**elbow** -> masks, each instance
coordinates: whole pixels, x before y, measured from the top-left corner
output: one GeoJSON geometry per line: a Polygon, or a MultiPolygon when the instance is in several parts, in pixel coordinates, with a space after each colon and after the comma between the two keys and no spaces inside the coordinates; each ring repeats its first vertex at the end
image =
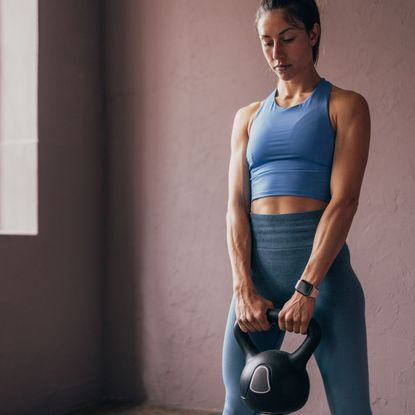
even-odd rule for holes
{"type": "Polygon", "coordinates": [[[241,214],[241,213],[244,214],[248,215],[249,214],[249,210],[247,210],[247,208],[238,204],[239,205],[228,205],[225,218],[226,220],[226,224],[229,225],[234,217],[241,214]]]}
{"type": "Polygon", "coordinates": [[[233,213],[231,209],[228,208],[227,212],[226,213],[226,223],[228,226],[231,222],[231,218],[233,213]]]}
{"type": "Polygon", "coordinates": [[[234,200],[229,200],[227,204],[227,209],[226,216],[236,213],[243,212],[249,213],[250,209],[250,205],[246,200],[242,199],[238,199],[234,200]]]}
{"type": "Polygon", "coordinates": [[[231,215],[229,208],[226,212],[226,218],[225,216],[227,228],[229,226],[230,222],[230,213],[231,215]]]}
{"type": "Polygon", "coordinates": [[[357,197],[342,197],[340,198],[332,198],[330,202],[330,204],[334,207],[344,210],[344,211],[353,215],[357,212],[359,202],[357,197]]]}

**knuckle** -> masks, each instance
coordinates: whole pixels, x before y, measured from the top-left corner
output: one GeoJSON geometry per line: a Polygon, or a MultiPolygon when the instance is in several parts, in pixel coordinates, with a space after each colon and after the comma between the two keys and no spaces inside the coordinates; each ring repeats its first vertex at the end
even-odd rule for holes
{"type": "Polygon", "coordinates": [[[254,314],[254,318],[258,320],[262,318],[263,317],[263,313],[260,311],[255,311],[254,314]]]}

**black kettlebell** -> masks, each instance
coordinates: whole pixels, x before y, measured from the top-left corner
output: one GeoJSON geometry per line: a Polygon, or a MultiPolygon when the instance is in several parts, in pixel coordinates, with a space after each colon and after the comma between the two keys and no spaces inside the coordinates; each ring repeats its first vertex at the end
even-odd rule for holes
{"type": "MultiPolygon", "coordinates": [[[[307,332],[307,337],[293,354],[279,350],[268,350],[261,353],[250,339],[249,335],[241,330],[236,320],[234,327],[234,335],[246,358],[246,364],[241,374],[240,381],[240,394],[245,403],[253,410],[264,414],[283,415],[296,411],[303,407],[307,401],[309,395],[310,383],[306,368],[307,363],[320,341],[321,335],[320,327],[315,320],[311,318],[307,332]]],[[[278,314],[280,310],[274,309],[268,309],[266,315],[270,323],[278,323],[278,314]]]]}

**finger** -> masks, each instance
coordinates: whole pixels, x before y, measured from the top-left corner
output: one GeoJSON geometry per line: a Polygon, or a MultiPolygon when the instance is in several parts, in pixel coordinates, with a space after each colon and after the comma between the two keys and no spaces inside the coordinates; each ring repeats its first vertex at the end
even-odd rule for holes
{"type": "Polygon", "coordinates": [[[250,324],[246,315],[242,314],[237,318],[237,319],[239,327],[240,327],[242,331],[246,333],[252,331],[253,331],[253,328],[250,324]]]}
{"type": "Polygon", "coordinates": [[[253,320],[252,317],[251,318],[247,318],[245,321],[244,319],[244,323],[247,328],[247,329],[249,332],[253,332],[258,331],[257,328],[256,328],[253,320]]]}
{"type": "Polygon", "coordinates": [[[271,326],[269,322],[266,314],[266,310],[262,310],[257,316],[256,321],[257,327],[259,331],[267,331],[271,326]]]}
{"type": "Polygon", "coordinates": [[[271,310],[275,309],[275,308],[274,304],[270,301],[267,303],[267,307],[266,310],[271,309],[271,310]]]}
{"type": "Polygon", "coordinates": [[[241,330],[245,333],[247,332],[247,330],[244,324],[243,323],[238,321],[238,325],[241,330]]]}
{"type": "Polygon", "coordinates": [[[266,317],[262,317],[259,321],[259,324],[262,331],[268,331],[271,326],[271,325],[266,317]]]}
{"type": "Polygon", "coordinates": [[[262,315],[258,316],[254,323],[255,327],[256,327],[257,331],[267,331],[269,327],[268,328],[267,322],[267,318],[263,316],[265,315],[262,315]]]}
{"type": "Polygon", "coordinates": [[[296,333],[300,333],[300,329],[301,323],[300,321],[294,321],[293,326],[293,331],[296,333]]]}
{"type": "Polygon", "coordinates": [[[303,321],[301,324],[300,329],[300,333],[304,335],[307,334],[308,328],[308,326],[309,322],[307,321],[303,321]]]}
{"type": "Polygon", "coordinates": [[[286,316],[285,321],[286,330],[289,332],[292,332],[293,330],[293,321],[291,317],[290,316],[286,316]]]}
{"type": "Polygon", "coordinates": [[[249,318],[244,312],[242,315],[241,313],[237,319],[238,323],[238,324],[242,331],[246,332],[245,333],[249,332],[256,331],[255,327],[253,326],[249,320],[249,318]]]}
{"type": "Polygon", "coordinates": [[[286,331],[285,321],[285,317],[281,311],[278,316],[278,325],[280,330],[285,331],[286,331]]]}
{"type": "Polygon", "coordinates": [[[238,322],[238,324],[241,329],[244,333],[247,333],[252,331],[252,327],[251,327],[244,322],[238,322]]]}

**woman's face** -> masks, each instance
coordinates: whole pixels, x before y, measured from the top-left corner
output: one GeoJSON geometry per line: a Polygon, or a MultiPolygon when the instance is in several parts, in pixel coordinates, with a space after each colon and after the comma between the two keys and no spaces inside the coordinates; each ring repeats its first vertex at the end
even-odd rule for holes
{"type": "Polygon", "coordinates": [[[263,14],[259,20],[257,26],[259,37],[264,55],[269,65],[273,71],[280,78],[286,80],[292,79],[295,75],[309,70],[310,66],[314,68],[312,48],[318,40],[319,28],[316,22],[309,36],[302,22],[298,22],[299,28],[287,23],[284,19],[282,9],[276,9],[263,14]],[[277,68],[281,65],[290,65],[286,68],[277,68]]]}

